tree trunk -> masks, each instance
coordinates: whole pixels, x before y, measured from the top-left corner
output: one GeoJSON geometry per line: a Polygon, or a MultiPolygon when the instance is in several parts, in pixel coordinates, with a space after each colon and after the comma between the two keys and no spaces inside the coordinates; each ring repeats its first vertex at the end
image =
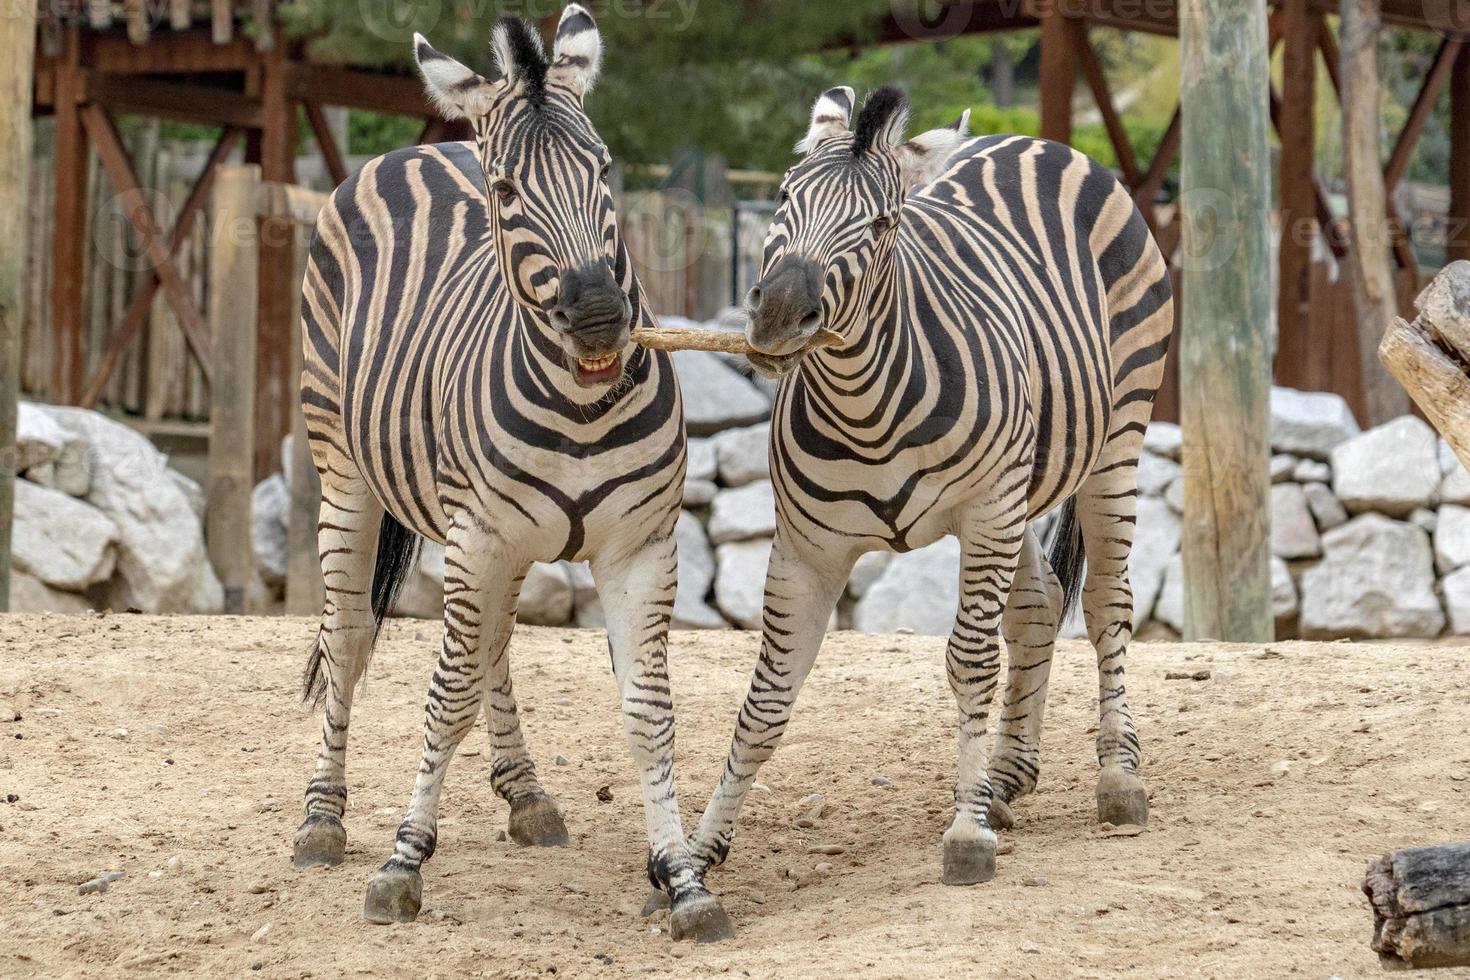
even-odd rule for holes
{"type": "Polygon", "coordinates": [[[1236,641],[1269,641],[1273,636],[1269,557],[1269,399],[1274,309],[1265,283],[1270,282],[1268,58],[1265,6],[1252,0],[1186,0],[1180,5],[1182,156],[1180,208],[1183,221],[1183,317],[1179,340],[1184,482],[1185,637],[1236,641]]]}
{"type": "Polygon", "coordinates": [[[1362,888],[1372,904],[1374,915],[1373,948],[1386,966],[1419,968],[1432,967],[1470,966],[1470,842],[1404,849],[1380,858],[1369,866],[1362,888]]]}
{"type": "Polygon", "coordinates": [[[991,39],[991,93],[994,104],[1000,108],[1011,108],[1014,104],[1014,64],[1009,44],[1010,40],[1007,35],[1001,34],[991,39]]]}
{"type": "Polygon", "coordinates": [[[1376,353],[1384,331],[1397,312],[1389,245],[1385,191],[1380,150],[1378,43],[1380,24],[1378,0],[1342,0],[1340,39],[1342,137],[1350,223],[1349,271],[1352,281],[1363,390],[1371,424],[1378,424],[1409,411],[1406,394],[1380,366],[1376,353]]]}

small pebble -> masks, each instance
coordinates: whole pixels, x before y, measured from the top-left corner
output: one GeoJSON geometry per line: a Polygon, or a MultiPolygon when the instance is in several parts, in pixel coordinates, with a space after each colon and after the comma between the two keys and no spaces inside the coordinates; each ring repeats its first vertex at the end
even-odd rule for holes
{"type": "Polygon", "coordinates": [[[829,862],[820,862],[815,865],[814,869],[816,872],[825,874],[831,872],[833,869],[833,864],[829,862]]]}
{"type": "Polygon", "coordinates": [[[604,803],[609,803],[613,801],[613,794],[610,785],[604,785],[598,788],[595,795],[598,801],[604,803]]]}
{"type": "Polygon", "coordinates": [[[1165,675],[1165,680],[1183,680],[1202,681],[1209,680],[1211,676],[1211,671],[1202,669],[1194,671],[1167,671],[1165,675]]]}
{"type": "Polygon", "coordinates": [[[1040,952],[1040,947],[1032,941],[1026,941],[1021,944],[1020,949],[1022,953],[1037,954],[1040,952]]]}
{"type": "Polygon", "coordinates": [[[251,942],[257,942],[263,940],[270,930],[272,925],[271,923],[267,923],[256,930],[251,936],[251,942]]]}
{"type": "Polygon", "coordinates": [[[182,869],[184,864],[182,856],[178,855],[173,855],[166,861],[165,866],[168,871],[176,872],[182,869]]]}
{"type": "Polygon", "coordinates": [[[1021,885],[1028,887],[1045,887],[1049,886],[1049,880],[1042,876],[1026,876],[1021,879],[1021,885]]]}
{"type": "Polygon", "coordinates": [[[907,627],[898,627],[894,632],[898,635],[902,635],[906,636],[914,634],[914,629],[907,627]]]}
{"type": "Polygon", "coordinates": [[[248,886],[247,891],[250,894],[263,894],[270,890],[268,885],[261,883],[255,883],[248,886]]]}
{"type": "Polygon", "coordinates": [[[18,721],[19,717],[13,706],[5,702],[0,702],[0,723],[8,723],[18,721]]]}
{"type": "Polygon", "coordinates": [[[571,761],[562,755],[556,755],[554,762],[556,766],[569,766],[571,761]]]}
{"type": "Polygon", "coordinates": [[[871,781],[873,785],[880,787],[890,787],[893,785],[891,780],[887,777],[878,773],[872,777],[871,781]]]}
{"type": "Polygon", "coordinates": [[[832,856],[840,855],[846,852],[846,847],[841,845],[831,844],[820,844],[807,847],[807,853],[832,856]]]}

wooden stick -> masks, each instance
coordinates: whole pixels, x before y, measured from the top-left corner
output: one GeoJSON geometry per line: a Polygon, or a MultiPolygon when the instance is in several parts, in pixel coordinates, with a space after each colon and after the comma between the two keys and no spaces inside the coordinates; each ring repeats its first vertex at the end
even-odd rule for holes
{"type": "MultiPolygon", "coordinates": [[[[741,332],[721,330],[707,330],[683,328],[646,328],[637,328],[632,331],[632,341],[647,348],[672,351],[683,350],[696,350],[747,355],[755,352],[741,332]]],[[[838,346],[842,341],[841,335],[824,328],[818,331],[805,347],[804,351],[825,347],[838,346]]]]}
{"type": "Polygon", "coordinates": [[[1466,376],[1470,358],[1470,262],[1462,260],[1451,263],[1438,273],[1415,301],[1419,313],[1412,325],[1395,316],[1384,337],[1377,354],[1384,367],[1409,393],[1465,466],[1470,467],[1470,376],[1466,376]]]}

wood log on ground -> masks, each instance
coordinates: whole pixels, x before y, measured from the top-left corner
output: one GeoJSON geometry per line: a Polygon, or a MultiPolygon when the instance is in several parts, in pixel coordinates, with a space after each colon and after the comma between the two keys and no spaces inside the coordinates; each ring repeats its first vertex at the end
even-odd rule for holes
{"type": "MultiPolygon", "coordinates": [[[[696,350],[747,355],[754,352],[743,333],[734,331],[681,328],[637,328],[632,331],[632,341],[647,348],[673,351],[680,350],[696,350]]],[[[810,350],[820,347],[831,347],[841,343],[841,335],[824,328],[815,334],[805,349],[810,350]]]]}
{"type": "Polygon", "coordinates": [[[1380,361],[1408,392],[1465,466],[1470,469],[1470,261],[1461,260],[1444,267],[1414,301],[1419,312],[1412,324],[1395,316],[1378,350],[1380,361]]]}
{"type": "Polygon", "coordinates": [[[1385,966],[1417,968],[1455,966],[1470,966],[1470,842],[1398,850],[1370,864],[1362,887],[1374,910],[1374,930],[1372,946],[1385,966]]]}

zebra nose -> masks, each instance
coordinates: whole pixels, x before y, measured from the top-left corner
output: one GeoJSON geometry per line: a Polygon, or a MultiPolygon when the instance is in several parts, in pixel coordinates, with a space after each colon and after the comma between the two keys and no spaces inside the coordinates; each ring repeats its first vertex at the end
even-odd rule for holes
{"type": "Polygon", "coordinates": [[[824,319],[819,309],[808,314],[798,322],[798,333],[803,337],[811,338],[822,327],[824,319]]]}
{"type": "Polygon", "coordinates": [[[746,303],[747,309],[753,312],[760,309],[762,298],[762,291],[760,285],[756,285],[751,287],[746,296],[746,303]]]}

